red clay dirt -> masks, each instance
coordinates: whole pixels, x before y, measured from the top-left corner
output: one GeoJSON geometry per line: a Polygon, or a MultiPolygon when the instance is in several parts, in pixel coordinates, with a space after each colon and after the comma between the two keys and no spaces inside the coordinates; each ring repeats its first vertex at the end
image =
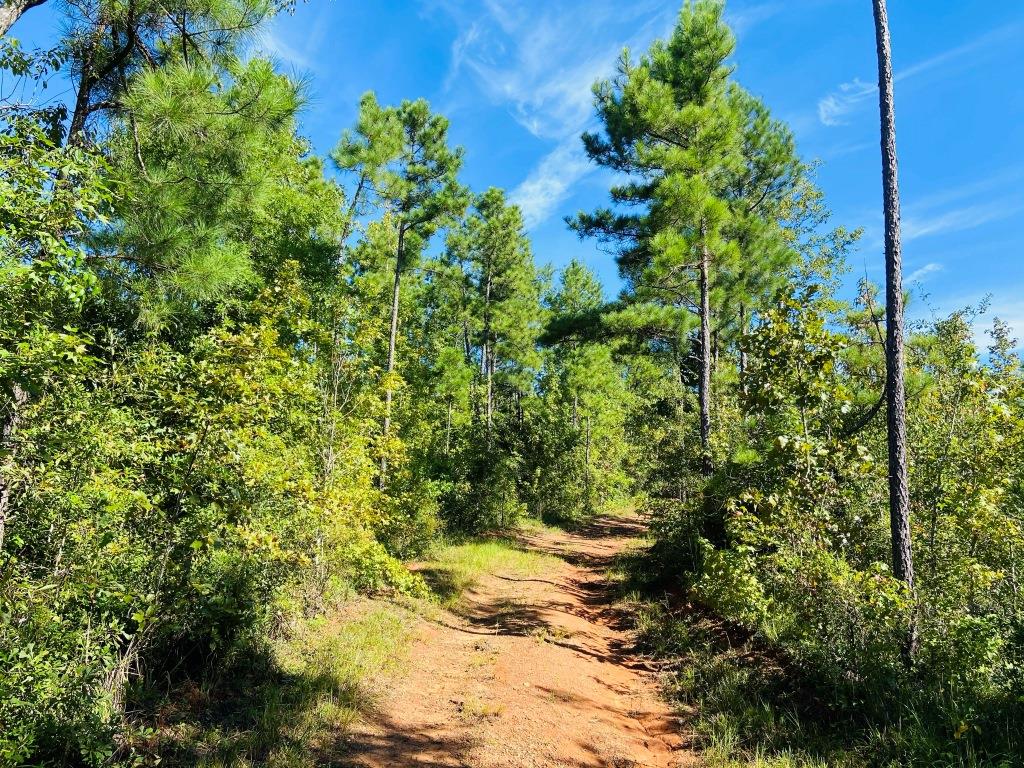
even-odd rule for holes
{"type": "Polygon", "coordinates": [[[670,768],[698,765],[696,755],[682,744],[679,719],[659,696],[657,681],[633,647],[623,615],[613,607],[613,595],[603,572],[644,528],[636,519],[606,516],[575,532],[549,531],[525,533],[521,540],[529,549],[557,555],[561,560],[547,572],[529,579],[495,572],[477,583],[454,610],[419,620],[417,635],[402,673],[388,681],[376,713],[354,727],[349,743],[351,764],[368,768],[403,768],[407,766],[438,766],[468,768],[670,768]]]}

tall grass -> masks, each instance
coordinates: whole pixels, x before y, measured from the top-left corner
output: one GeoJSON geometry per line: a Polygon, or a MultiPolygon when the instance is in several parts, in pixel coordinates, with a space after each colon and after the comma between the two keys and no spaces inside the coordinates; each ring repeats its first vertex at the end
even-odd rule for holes
{"type": "Polygon", "coordinates": [[[327,616],[296,621],[289,632],[222,680],[203,688],[186,685],[174,690],[168,704],[153,714],[153,724],[138,730],[130,744],[136,763],[205,768],[310,768],[341,759],[345,737],[354,721],[373,707],[379,693],[374,682],[401,662],[412,633],[405,610],[387,603],[356,600],[327,616]]]}

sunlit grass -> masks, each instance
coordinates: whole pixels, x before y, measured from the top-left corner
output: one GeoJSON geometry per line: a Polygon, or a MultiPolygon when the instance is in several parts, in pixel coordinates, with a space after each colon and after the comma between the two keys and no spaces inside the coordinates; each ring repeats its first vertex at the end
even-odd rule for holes
{"type": "Polygon", "coordinates": [[[375,707],[381,678],[402,661],[411,636],[407,613],[392,604],[359,601],[327,616],[301,620],[270,648],[269,664],[239,671],[237,679],[226,681],[223,691],[209,692],[194,697],[193,708],[179,713],[174,724],[158,730],[157,742],[147,751],[160,756],[162,765],[208,768],[304,768],[332,763],[343,753],[345,735],[359,716],[375,707]]]}
{"type": "Polygon", "coordinates": [[[547,572],[559,563],[558,557],[524,549],[513,540],[494,537],[436,547],[430,557],[419,569],[441,604],[447,607],[456,603],[462,595],[488,574],[523,577],[536,576],[547,572]]]}

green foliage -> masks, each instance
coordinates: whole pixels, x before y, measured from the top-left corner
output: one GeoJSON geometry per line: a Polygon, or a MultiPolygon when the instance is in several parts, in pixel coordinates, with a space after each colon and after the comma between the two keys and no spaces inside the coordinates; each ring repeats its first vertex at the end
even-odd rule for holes
{"type": "Polygon", "coordinates": [[[61,69],[77,83],[75,104],[0,106],[0,667],[0,764],[101,765],[155,759],[145,715],[185,690],[211,691],[248,657],[273,649],[237,722],[204,731],[197,713],[185,739],[153,748],[195,763],[260,758],[303,764],[289,743],[325,739],[330,722],[347,722],[367,705],[361,679],[385,668],[404,640],[392,613],[331,625],[339,596],[358,591],[440,595],[449,601],[490,568],[533,573],[549,564],[496,537],[438,549],[438,537],[507,529],[533,518],[573,522],[633,497],[650,516],[653,541],[642,574],[719,616],[706,624],[643,610],[640,630],[658,653],[682,655],[673,690],[704,710],[697,728],[723,765],[734,758],[775,764],[968,765],[1020,763],[1024,644],[1019,582],[1024,546],[1024,377],[1009,328],[997,322],[987,356],[975,348],[975,309],[916,327],[908,339],[912,530],[918,580],[913,595],[891,575],[881,391],[885,371],[877,290],[864,282],[852,307],[836,297],[844,254],[860,233],[827,228],[828,213],[788,129],[730,78],[734,39],[715,0],[687,2],[672,33],[593,90],[602,133],[583,137],[590,158],[616,173],[610,207],[574,218],[573,227],[615,249],[626,290],[610,303],[590,270],[573,261],[559,273],[536,265],[521,213],[498,188],[474,195],[459,182],[463,151],[449,147],[449,122],[421,99],[386,108],[368,93],[332,156],[342,183],[331,181],[297,129],[304,88],[243,48],[254,27],[280,5],[240,0],[76,4],[52,50],[31,54],[0,40],[0,69],[41,84],[61,69]],[[922,643],[910,667],[899,650],[912,614],[922,643]],[[401,560],[428,557],[412,572],[401,560]]]}

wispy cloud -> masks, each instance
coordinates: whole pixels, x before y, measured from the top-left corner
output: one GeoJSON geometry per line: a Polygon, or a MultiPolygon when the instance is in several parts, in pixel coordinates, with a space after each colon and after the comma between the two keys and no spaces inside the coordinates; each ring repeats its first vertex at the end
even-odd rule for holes
{"type": "Polygon", "coordinates": [[[542,160],[516,188],[509,198],[521,208],[527,228],[531,228],[548,219],[568,195],[571,188],[593,169],[577,138],[571,137],[560,144],[542,160]]]}
{"type": "Polygon", "coordinates": [[[677,8],[660,0],[642,0],[625,4],[610,0],[577,0],[555,3],[540,11],[513,0],[486,0],[482,3],[465,0],[426,0],[433,11],[442,10],[455,20],[460,31],[451,48],[451,60],[445,83],[449,92],[470,84],[492,104],[504,106],[521,127],[551,148],[513,192],[511,198],[521,205],[528,226],[536,226],[554,215],[575,184],[594,170],[585,157],[578,137],[593,119],[592,83],[611,74],[622,47],[641,48],[670,30],[677,8]]]}
{"type": "MultiPolygon", "coordinates": [[[[770,1],[736,7],[735,4],[729,4],[726,9],[725,19],[737,37],[742,38],[748,30],[765,21],[775,16],[786,9],[786,3],[774,1],[770,1]]],[[[791,6],[794,0],[789,0],[791,6]]]]}
{"type": "Polygon", "coordinates": [[[972,229],[989,223],[1007,218],[1024,209],[1024,202],[1016,199],[1003,202],[987,201],[943,211],[924,211],[920,213],[905,216],[902,221],[902,240],[909,242],[920,238],[972,229]]]}
{"type": "Polygon", "coordinates": [[[269,26],[259,34],[255,46],[256,52],[268,56],[279,63],[289,65],[297,70],[310,71],[315,69],[312,60],[307,52],[308,46],[301,50],[285,41],[281,35],[274,30],[273,26],[269,26]]]}
{"type": "MultiPolygon", "coordinates": [[[[967,60],[970,55],[1004,41],[1017,39],[1023,25],[1015,24],[993,30],[968,42],[937,54],[895,72],[893,80],[897,82],[906,80],[955,62],[967,60]]],[[[876,98],[878,90],[876,83],[857,78],[848,82],[840,84],[836,90],[820,99],[817,106],[819,120],[822,124],[832,127],[846,124],[849,116],[861,107],[865,102],[876,98]]]]}
{"type": "MultiPolygon", "coordinates": [[[[905,196],[901,227],[902,239],[904,243],[973,229],[1007,219],[1024,211],[1024,194],[1020,191],[1024,176],[1024,163],[990,172],[979,179],[949,186],[926,195],[917,197],[905,196]]],[[[866,235],[861,246],[868,250],[881,248],[883,241],[881,214],[874,211],[867,215],[866,235]]]]}
{"type": "Polygon", "coordinates": [[[825,126],[835,126],[845,124],[847,115],[854,110],[863,102],[877,93],[877,85],[856,78],[852,81],[840,85],[838,90],[820,99],[817,106],[819,119],[825,126]]]}
{"type": "Polygon", "coordinates": [[[632,3],[625,7],[610,0],[553,4],[545,11],[528,13],[524,4],[499,0],[486,0],[480,13],[480,3],[467,4],[451,0],[440,4],[457,22],[461,30],[451,48],[451,61],[446,80],[449,89],[468,76],[493,103],[506,105],[515,119],[533,135],[543,139],[562,140],[569,133],[578,132],[591,116],[591,84],[610,73],[623,45],[643,44],[666,29],[675,13],[671,6],[652,0],[632,3]],[[637,30],[623,40],[607,30],[637,30]]]}
{"type": "Polygon", "coordinates": [[[929,262],[907,276],[906,281],[909,283],[921,282],[929,275],[943,270],[943,265],[937,262],[929,262]]]}

